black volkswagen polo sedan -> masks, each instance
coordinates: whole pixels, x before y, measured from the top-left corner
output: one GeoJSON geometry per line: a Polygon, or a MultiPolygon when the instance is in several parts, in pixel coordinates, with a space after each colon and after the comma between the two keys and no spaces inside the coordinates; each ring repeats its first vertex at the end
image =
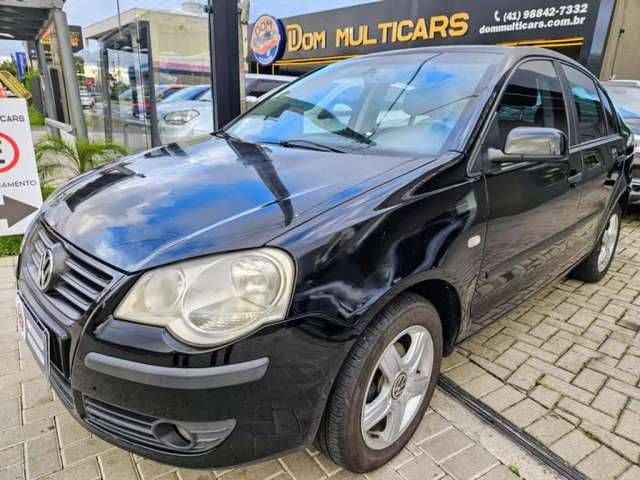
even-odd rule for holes
{"type": "Polygon", "coordinates": [[[362,473],[379,467],[396,455],[414,432],[432,397],[442,359],[459,342],[556,278],[569,273],[585,281],[597,281],[608,271],[628,197],[628,171],[634,140],[597,80],[578,64],[556,53],[526,48],[456,47],[418,49],[371,55],[328,66],[281,89],[216,134],[192,142],[174,144],[123,159],[71,181],[48,200],[26,235],[18,269],[18,307],[28,343],[62,401],[83,426],[107,441],[160,462],[195,468],[226,467],[262,460],[315,442],[334,462],[362,473]]]}

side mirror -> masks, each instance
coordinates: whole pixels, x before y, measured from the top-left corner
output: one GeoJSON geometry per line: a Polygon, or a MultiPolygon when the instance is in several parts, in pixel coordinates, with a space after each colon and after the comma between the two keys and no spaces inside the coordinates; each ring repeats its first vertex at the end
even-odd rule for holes
{"type": "Polygon", "coordinates": [[[567,154],[567,138],[565,134],[559,130],[553,128],[533,127],[519,127],[510,131],[503,151],[491,148],[488,151],[489,160],[493,163],[543,162],[555,161],[564,159],[567,154]]]}

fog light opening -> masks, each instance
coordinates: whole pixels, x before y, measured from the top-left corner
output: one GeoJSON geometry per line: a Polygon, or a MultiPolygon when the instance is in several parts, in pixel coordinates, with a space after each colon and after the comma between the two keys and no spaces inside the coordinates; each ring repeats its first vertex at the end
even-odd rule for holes
{"type": "Polygon", "coordinates": [[[152,431],[156,438],[165,444],[173,448],[187,450],[193,448],[195,445],[195,439],[192,433],[182,426],[180,425],[165,421],[158,421],[152,426],[152,431]]]}

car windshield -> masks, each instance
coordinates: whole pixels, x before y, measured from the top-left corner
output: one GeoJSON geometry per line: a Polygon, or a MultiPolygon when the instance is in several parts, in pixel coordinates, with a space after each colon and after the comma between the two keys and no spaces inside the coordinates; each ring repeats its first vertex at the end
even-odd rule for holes
{"type": "Polygon", "coordinates": [[[616,85],[607,85],[606,88],[613,101],[616,105],[621,115],[625,118],[640,118],[640,88],[628,86],[616,85]]]}
{"type": "Polygon", "coordinates": [[[180,90],[163,100],[163,103],[177,102],[178,101],[193,100],[204,93],[210,87],[206,86],[195,86],[184,88],[180,90]]]}
{"type": "Polygon", "coordinates": [[[453,53],[408,53],[367,57],[330,65],[288,86],[262,102],[228,127],[226,133],[247,142],[284,144],[303,148],[322,147],[328,150],[365,153],[370,152],[416,156],[439,154],[445,149],[459,124],[465,121],[465,114],[485,83],[485,77],[490,75],[502,58],[500,54],[457,52],[453,53]]]}

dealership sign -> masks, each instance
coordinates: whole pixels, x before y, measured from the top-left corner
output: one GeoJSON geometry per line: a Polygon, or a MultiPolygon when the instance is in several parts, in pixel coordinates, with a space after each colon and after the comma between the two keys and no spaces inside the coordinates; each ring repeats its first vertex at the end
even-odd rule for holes
{"type": "Polygon", "coordinates": [[[0,236],[22,234],[42,203],[42,198],[36,162],[34,152],[26,101],[22,99],[1,99],[0,104],[0,236]]]}
{"type": "Polygon", "coordinates": [[[250,42],[250,47],[257,61],[264,66],[269,65],[281,57],[285,42],[285,32],[282,22],[269,15],[263,15],[257,19],[253,26],[250,42]]]}
{"type": "Polygon", "coordinates": [[[579,45],[589,42],[595,29],[600,0],[573,2],[565,0],[486,0],[478,3],[465,0],[447,0],[439,2],[428,0],[412,0],[392,1],[388,0],[278,20],[266,15],[259,18],[252,27],[251,46],[255,60],[262,65],[268,65],[281,58],[287,60],[371,53],[390,49],[437,45],[470,44],[491,44],[532,40],[572,39],[579,45]]]}

